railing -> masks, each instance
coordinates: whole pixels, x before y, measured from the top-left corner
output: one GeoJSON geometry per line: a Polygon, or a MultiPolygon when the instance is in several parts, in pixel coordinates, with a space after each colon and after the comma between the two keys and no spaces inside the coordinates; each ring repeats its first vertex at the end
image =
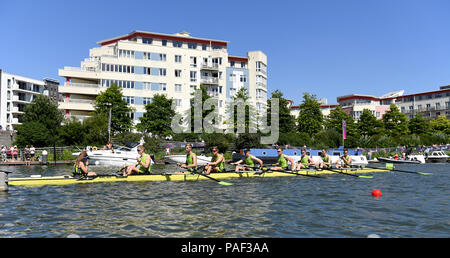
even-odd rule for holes
{"type": "Polygon", "coordinates": [[[218,77],[201,77],[201,81],[202,83],[211,84],[218,84],[218,77]]]}
{"type": "Polygon", "coordinates": [[[59,85],[62,86],[67,86],[82,87],[97,88],[101,86],[99,84],[95,84],[79,83],[72,83],[71,81],[71,83],[64,85],[59,85]]]}
{"type": "Polygon", "coordinates": [[[202,63],[201,66],[202,69],[212,69],[217,70],[218,68],[218,64],[216,63],[202,63]]]}
{"type": "Polygon", "coordinates": [[[66,100],[63,102],[68,103],[66,102],[73,103],[78,103],[93,104],[93,100],[81,99],[69,99],[68,101],[66,100]]]}

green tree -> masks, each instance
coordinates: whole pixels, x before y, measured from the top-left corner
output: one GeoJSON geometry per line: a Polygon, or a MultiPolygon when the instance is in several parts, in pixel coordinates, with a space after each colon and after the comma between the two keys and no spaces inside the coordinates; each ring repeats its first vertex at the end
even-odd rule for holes
{"type": "Polygon", "coordinates": [[[330,112],[330,114],[324,122],[325,128],[328,130],[333,129],[337,132],[339,132],[340,138],[343,139],[343,119],[346,123],[346,135],[345,146],[352,147],[356,147],[357,143],[358,143],[359,137],[355,123],[352,116],[345,111],[339,106],[330,112]]]}
{"type": "Polygon", "coordinates": [[[293,115],[291,115],[291,111],[289,107],[289,102],[287,99],[283,98],[283,94],[280,90],[275,90],[272,94],[271,98],[267,100],[267,113],[268,123],[266,123],[270,126],[271,103],[271,99],[278,98],[279,100],[279,129],[280,133],[283,133],[294,132],[296,127],[295,126],[295,119],[293,115]]]}
{"type": "Polygon", "coordinates": [[[85,127],[81,121],[74,117],[69,118],[71,119],[66,119],[66,120],[62,126],[60,127],[59,134],[61,140],[66,146],[75,145],[80,145],[89,144],[85,142],[85,139],[86,131],[85,127]]]}
{"type": "Polygon", "coordinates": [[[449,135],[450,133],[450,122],[446,117],[446,115],[439,115],[438,118],[431,121],[431,128],[433,132],[440,132],[449,135]]]}
{"type": "Polygon", "coordinates": [[[111,133],[112,135],[130,130],[133,126],[133,122],[130,113],[135,110],[129,106],[129,104],[123,99],[122,88],[115,84],[113,84],[105,91],[100,93],[96,98],[94,103],[95,113],[99,114],[103,114],[109,117],[109,111],[111,108],[111,133]]]}
{"type": "Polygon", "coordinates": [[[176,113],[172,106],[172,98],[167,98],[166,95],[160,94],[156,94],[153,97],[153,101],[145,106],[146,111],[142,117],[140,117],[140,123],[136,126],[139,131],[146,133],[152,132],[151,133],[160,137],[164,137],[169,136],[173,134],[171,127],[171,122],[176,113]]]}
{"type": "Polygon", "coordinates": [[[422,135],[431,133],[430,132],[430,125],[431,127],[429,120],[425,119],[420,113],[417,113],[414,117],[409,120],[408,127],[411,134],[422,135]]]}
{"type": "Polygon", "coordinates": [[[240,127],[244,127],[245,133],[249,133],[251,128],[256,128],[256,111],[254,107],[251,102],[248,102],[249,98],[247,89],[241,87],[236,94],[231,99],[232,101],[227,104],[226,113],[228,114],[227,119],[227,124],[233,123],[234,133],[240,127]],[[245,115],[244,124],[238,124],[238,110],[244,108],[245,115]]]}
{"type": "Polygon", "coordinates": [[[22,125],[17,126],[17,133],[16,144],[22,147],[28,144],[41,147],[46,146],[52,146],[54,142],[58,140],[58,130],[64,118],[62,111],[58,109],[57,103],[53,101],[48,97],[44,95],[37,95],[30,104],[25,107],[22,121],[22,125]],[[32,135],[36,133],[36,137],[32,135]]]}
{"type": "Polygon", "coordinates": [[[391,104],[390,106],[390,110],[385,113],[382,118],[385,130],[386,130],[386,134],[393,137],[398,137],[402,135],[405,135],[409,133],[408,124],[408,120],[405,114],[401,113],[398,108],[395,104],[391,104]]]}
{"type": "Polygon", "coordinates": [[[108,115],[103,113],[99,114],[95,113],[92,117],[87,118],[83,121],[83,125],[85,130],[85,138],[86,136],[85,143],[87,145],[91,145],[96,146],[94,145],[103,146],[108,140],[108,115]]]}
{"type": "MultiPolygon", "coordinates": [[[[358,131],[361,136],[373,136],[373,135],[382,133],[383,129],[383,125],[381,121],[382,120],[377,120],[375,116],[372,114],[370,110],[366,109],[364,109],[356,126],[358,131]]],[[[364,142],[368,140],[368,138],[364,138],[364,142]]]]}
{"type": "Polygon", "coordinates": [[[323,116],[321,111],[320,104],[317,99],[315,95],[311,95],[308,93],[304,93],[303,97],[303,101],[300,105],[300,110],[299,115],[297,118],[297,128],[298,132],[305,132],[311,137],[322,129],[323,120],[323,116]]]}

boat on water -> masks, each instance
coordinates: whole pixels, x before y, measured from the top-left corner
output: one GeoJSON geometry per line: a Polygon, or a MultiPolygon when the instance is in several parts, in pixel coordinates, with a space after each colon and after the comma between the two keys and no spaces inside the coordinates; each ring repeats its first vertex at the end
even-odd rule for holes
{"type": "MultiPolygon", "coordinates": [[[[107,150],[97,149],[93,147],[89,146],[86,147],[86,151],[90,161],[90,165],[105,166],[119,166],[121,167],[135,164],[138,156],[137,149],[138,143],[129,143],[128,146],[114,146],[114,150],[107,150]]],[[[81,152],[76,152],[71,155],[78,157],[81,152]]],[[[150,163],[154,164],[153,158],[150,163]]]]}
{"type": "MultiPolygon", "coordinates": [[[[91,183],[99,183],[128,182],[145,182],[174,181],[187,181],[210,180],[207,177],[197,174],[173,172],[174,173],[168,173],[145,175],[132,175],[125,177],[114,175],[101,175],[91,178],[75,178],[71,176],[55,176],[43,177],[40,175],[34,175],[29,177],[17,178],[8,178],[8,185],[19,186],[31,186],[60,185],[91,183]]],[[[340,171],[341,173],[354,174],[358,174],[380,172],[387,172],[392,171],[387,169],[368,168],[352,169],[347,169],[323,170],[319,171],[311,169],[305,170],[295,171],[295,173],[288,173],[267,171],[263,172],[259,171],[234,172],[216,173],[209,174],[209,177],[219,180],[238,178],[252,178],[279,177],[309,175],[326,175],[340,173],[332,171],[340,171]]]]}
{"type": "Polygon", "coordinates": [[[416,159],[417,160],[408,160],[396,159],[392,158],[378,157],[377,160],[381,162],[388,163],[405,164],[421,164],[426,162],[424,161],[422,162],[416,159]]]}
{"type": "MultiPolygon", "coordinates": [[[[165,158],[165,162],[169,164],[184,163],[186,163],[186,155],[168,155],[163,158],[165,158]]],[[[207,163],[211,162],[212,157],[208,157],[203,155],[197,155],[197,165],[202,166],[202,165],[206,165],[207,163]]]]}
{"type": "Polygon", "coordinates": [[[448,161],[449,160],[449,156],[443,151],[439,150],[440,151],[432,151],[426,158],[426,162],[429,163],[444,163],[448,161]]]}

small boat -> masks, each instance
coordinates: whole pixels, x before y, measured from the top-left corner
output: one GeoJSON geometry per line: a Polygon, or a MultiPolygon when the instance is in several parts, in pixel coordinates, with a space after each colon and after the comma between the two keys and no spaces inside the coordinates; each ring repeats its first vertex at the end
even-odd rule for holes
{"type": "MultiPolygon", "coordinates": [[[[31,186],[60,185],[92,183],[132,182],[148,182],[171,181],[189,181],[208,180],[207,177],[197,174],[174,172],[171,173],[167,173],[146,175],[133,175],[125,177],[114,175],[101,175],[91,178],[76,178],[69,176],[54,176],[44,177],[40,175],[33,175],[29,177],[17,178],[8,178],[8,185],[21,186],[31,186]]],[[[323,175],[341,173],[343,172],[351,175],[364,173],[383,172],[388,172],[392,171],[387,169],[367,168],[362,169],[352,169],[336,170],[337,172],[333,172],[329,170],[323,170],[319,171],[315,170],[305,170],[295,171],[295,173],[269,172],[260,173],[260,171],[244,172],[235,172],[213,173],[209,174],[209,177],[218,180],[238,178],[255,178],[296,176],[307,175],[323,175]]]]}
{"type": "MultiPolygon", "coordinates": [[[[163,158],[165,158],[165,162],[169,164],[184,163],[186,163],[186,155],[168,155],[163,158]]],[[[211,162],[212,157],[208,157],[203,155],[197,155],[197,165],[202,166],[200,165],[205,165],[210,162],[211,162]]]]}
{"type": "MultiPolygon", "coordinates": [[[[139,144],[138,142],[127,147],[125,146],[114,146],[114,151],[110,150],[98,150],[90,146],[87,146],[86,151],[89,158],[89,165],[106,166],[122,166],[120,167],[136,164],[138,155],[137,148],[139,144]]],[[[79,157],[80,152],[71,154],[74,156],[79,157]]],[[[150,163],[154,164],[153,158],[150,163]]]]}
{"type": "Polygon", "coordinates": [[[432,151],[426,158],[426,162],[429,163],[444,163],[448,161],[449,157],[444,151],[432,151]]]}
{"type": "Polygon", "coordinates": [[[404,160],[391,158],[379,157],[376,159],[381,162],[388,163],[406,164],[421,164],[422,162],[418,160],[404,160]]]}

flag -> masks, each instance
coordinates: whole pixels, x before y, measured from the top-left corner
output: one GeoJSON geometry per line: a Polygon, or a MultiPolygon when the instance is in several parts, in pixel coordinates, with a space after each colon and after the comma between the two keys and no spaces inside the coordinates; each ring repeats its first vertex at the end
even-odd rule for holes
{"type": "Polygon", "coordinates": [[[343,130],[342,128],[343,132],[343,138],[345,141],[346,137],[346,124],[345,120],[342,120],[342,124],[343,130]]]}

